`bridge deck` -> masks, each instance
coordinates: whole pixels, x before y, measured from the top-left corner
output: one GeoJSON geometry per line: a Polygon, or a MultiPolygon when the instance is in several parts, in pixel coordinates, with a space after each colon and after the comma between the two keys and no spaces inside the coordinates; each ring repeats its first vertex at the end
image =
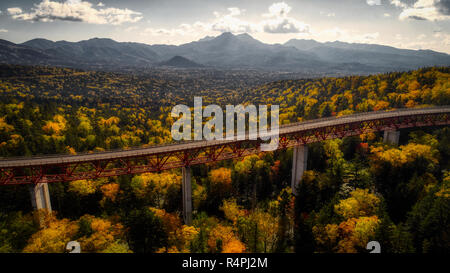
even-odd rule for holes
{"type": "MultiPolygon", "coordinates": [[[[9,158],[0,160],[0,168],[25,167],[73,163],[111,159],[127,158],[151,155],[167,152],[183,151],[188,150],[242,141],[236,138],[234,140],[192,141],[188,141],[162,145],[158,145],[145,148],[139,148],[126,150],[110,151],[87,154],[89,153],[74,155],[54,155],[34,157],[9,158]]],[[[357,114],[344,116],[319,119],[303,122],[299,122],[286,125],[280,126],[279,131],[280,136],[291,133],[296,133],[313,129],[318,129],[331,126],[350,124],[356,122],[362,122],[403,117],[436,114],[446,114],[450,113],[450,106],[444,106],[442,107],[411,109],[406,109],[391,111],[380,111],[357,114]]],[[[245,139],[250,138],[246,134],[245,139]]]]}

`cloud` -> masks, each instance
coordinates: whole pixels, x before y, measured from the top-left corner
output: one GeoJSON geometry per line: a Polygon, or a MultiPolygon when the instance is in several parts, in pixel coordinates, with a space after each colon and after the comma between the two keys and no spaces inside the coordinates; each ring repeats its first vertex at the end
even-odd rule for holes
{"type": "Polygon", "coordinates": [[[224,32],[242,33],[247,32],[252,32],[255,30],[255,26],[251,23],[237,18],[237,16],[241,15],[244,11],[236,7],[228,8],[229,14],[222,15],[218,12],[213,12],[216,18],[214,22],[210,26],[211,30],[215,31],[224,32]]]}
{"type": "Polygon", "coordinates": [[[51,22],[55,20],[79,22],[83,22],[93,24],[104,24],[119,25],[125,23],[133,23],[142,19],[141,13],[127,9],[109,8],[97,8],[88,2],[80,0],[68,0],[64,2],[57,2],[49,0],[44,0],[32,7],[30,12],[23,12],[22,9],[17,7],[8,9],[8,13],[12,16],[13,19],[28,21],[34,21],[51,22]]]}
{"type": "Polygon", "coordinates": [[[439,12],[445,15],[450,15],[450,0],[441,0],[436,3],[436,6],[439,12]]]}
{"type": "MultiPolygon", "coordinates": [[[[167,36],[180,38],[180,37],[188,35],[192,35],[197,36],[202,35],[206,32],[211,31],[211,25],[206,23],[200,22],[196,22],[193,24],[181,24],[176,28],[169,29],[165,28],[151,28],[151,27],[144,29],[144,31],[139,34],[147,37],[147,35],[156,36],[167,36]]],[[[129,31],[133,31],[136,29],[131,29],[129,31]]]]}
{"type": "Polygon", "coordinates": [[[17,7],[12,7],[14,8],[8,8],[7,11],[10,15],[15,15],[20,14],[22,13],[22,9],[17,7]]]}
{"type": "Polygon", "coordinates": [[[355,31],[346,29],[342,29],[338,27],[333,28],[325,30],[315,34],[319,37],[328,37],[328,40],[336,40],[345,41],[351,43],[373,43],[379,38],[380,34],[379,32],[369,33],[359,33],[355,31]]]}
{"type": "Polygon", "coordinates": [[[408,0],[391,0],[391,4],[392,4],[402,9],[402,11],[399,16],[399,19],[402,20],[410,19],[417,20],[442,21],[450,19],[450,0],[414,0],[416,1],[408,0]]]}
{"type": "Polygon", "coordinates": [[[267,13],[262,14],[262,20],[255,22],[251,22],[240,18],[246,11],[236,7],[229,7],[226,13],[222,13],[217,11],[213,12],[215,18],[208,22],[197,22],[193,24],[183,24],[178,27],[173,29],[157,28],[147,28],[145,33],[155,35],[167,35],[171,36],[192,34],[199,33],[205,33],[212,34],[216,32],[249,33],[309,33],[309,25],[299,21],[289,16],[288,15],[291,10],[290,6],[283,2],[279,2],[269,6],[267,13]]]}
{"type": "MultiPolygon", "coordinates": [[[[230,7],[229,9],[228,7],[229,13],[230,11],[229,16],[237,16],[242,15],[240,14],[246,11],[244,10],[241,11],[239,8],[235,7],[230,7]]],[[[219,14],[219,13],[216,12],[216,14],[220,15],[219,14]]]]}
{"type": "Polygon", "coordinates": [[[381,5],[381,0],[366,0],[366,3],[371,6],[377,5],[381,5]]]}
{"type": "Polygon", "coordinates": [[[450,34],[438,32],[426,37],[422,35],[417,36],[419,37],[414,37],[410,39],[402,39],[397,42],[395,42],[391,45],[401,48],[420,49],[430,49],[439,51],[443,51],[443,47],[450,47],[450,34]]]}
{"type": "Polygon", "coordinates": [[[362,41],[371,41],[375,40],[380,36],[379,32],[374,32],[376,33],[369,33],[363,34],[361,38],[362,38],[362,41]]]}
{"type": "Polygon", "coordinates": [[[127,32],[131,32],[136,30],[139,28],[136,26],[131,26],[127,28],[123,31],[127,32]]]}
{"type": "Polygon", "coordinates": [[[284,2],[273,3],[269,8],[268,7],[269,13],[263,14],[263,17],[285,17],[290,12],[292,8],[287,4],[284,2]]]}
{"type": "Polygon", "coordinates": [[[291,10],[291,7],[284,2],[279,2],[271,5],[268,9],[269,12],[262,15],[264,17],[268,19],[262,21],[259,25],[262,30],[267,33],[308,33],[310,29],[310,26],[292,17],[287,16],[291,10]]]}
{"type": "Polygon", "coordinates": [[[309,25],[303,23],[296,20],[292,18],[285,18],[279,17],[281,18],[277,18],[266,20],[263,23],[263,28],[264,32],[271,33],[308,33],[309,31],[309,25]]]}
{"type": "Polygon", "coordinates": [[[240,9],[236,7],[231,7],[227,9],[227,13],[223,14],[217,11],[213,12],[215,18],[208,22],[202,22],[198,21],[192,24],[185,23],[180,25],[176,28],[169,29],[163,28],[153,28],[151,27],[144,30],[144,35],[149,35],[147,34],[162,36],[160,35],[172,36],[181,35],[181,36],[201,33],[220,32],[229,32],[236,33],[255,32],[258,27],[254,24],[236,17],[241,15],[246,11],[240,9]]]}
{"type": "Polygon", "coordinates": [[[332,13],[328,13],[321,11],[320,10],[320,15],[323,15],[329,17],[335,17],[336,14],[334,12],[332,13]]]}
{"type": "MultiPolygon", "coordinates": [[[[292,8],[284,2],[279,2],[269,6],[267,12],[262,14],[259,20],[250,21],[244,18],[246,10],[235,7],[228,7],[225,12],[221,11],[213,11],[214,16],[211,20],[205,21],[198,21],[192,24],[182,24],[174,28],[161,28],[149,27],[138,33],[138,35],[147,37],[146,39],[153,39],[158,42],[165,38],[178,44],[192,40],[192,37],[201,38],[205,36],[213,36],[218,33],[229,32],[237,34],[242,33],[266,33],[270,34],[277,33],[296,33],[298,34],[309,33],[310,29],[309,25],[299,21],[289,16],[289,14],[292,8]]],[[[129,29],[130,32],[135,29],[129,29]]]]}
{"type": "Polygon", "coordinates": [[[214,14],[216,18],[213,22],[209,24],[212,31],[224,32],[241,33],[247,32],[248,33],[262,32],[269,33],[305,33],[309,32],[309,25],[306,24],[288,15],[292,8],[284,2],[277,2],[279,3],[274,3],[268,7],[268,12],[263,14],[262,13],[263,20],[254,23],[238,18],[246,11],[235,7],[228,8],[228,14],[222,14],[216,11],[214,14]]]}
{"type": "Polygon", "coordinates": [[[428,36],[425,34],[422,34],[418,35],[416,39],[418,40],[422,40],[426,38],[428,36]]]}
{"type": "MultiPolygon", "coordinates": [[[[403,8],[407,8],[410,3],[411,5],[411,1],[409,1],[409,4],[407,1],[403,0],[391,0],[391,4],[397,7],[403,8]]],[[[412,3],[414,3],[413,1],[412,3]]]]}
{"type": "Polygon", "coordinates": [[[439,32],[438,32],[433,35],[433,36],[439,40],[437,41],[441,41],[441,43],[448,46],[449,44],[450,46],[450,34],[439,32]]]}

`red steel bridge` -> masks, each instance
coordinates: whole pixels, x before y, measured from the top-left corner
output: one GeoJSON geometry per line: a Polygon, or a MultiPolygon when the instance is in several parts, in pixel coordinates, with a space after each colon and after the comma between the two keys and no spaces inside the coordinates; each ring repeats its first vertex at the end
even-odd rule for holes
{"type": "MultiPolygon", "coordinates": [[[[138,174],[150,172],[154,172],[229,159],[260,153],[261,140],[251,140],[247,137],[243,140],[190,141],[134,149],[86,154],[70,155],[53,155],[37,157],[11,158],[0,160],[0,185],[19,184],[29,184],[63,182],[85,179],[92,179],[130,174],[138,174]]],[[[450,106],[429,108],[406,109],[391,111],[380,111],[336,117],[326,118],[289,124],[280,127],[278,150],[336,138],[359,135],[365,133],[379,131],[396,131],[403,128],[444,125],[450,124],[450,106]]]]}
{"type": "MultiPolygon", "coordinates": [[[[191,225],[192,217],[191,165],[202,164],[261,153],[261,140],[254,140],[248,134],[241,139],[236,137],[232,140],[197,141],[181,142],[135,149],[86,154],[70,155],[52,155],[39,157],[17,158],[11,158],[0,160],[0,185],[29,184],[32,204],[37,211],[44,209],[51,213],[50,196],[47,183],[72,181],[77,180],[161,171],[176,168],[182,168],[183,219],[186,224],[191,225]]],[[[284,125],[279,128],[278,149],[284,149],[294,146],[291,185],[294,193],[306,167],[308,151],[306,144],[331,139],[358,135],[371,132],[384,131],[384,141],[397,144],[399,137],[399,129],[412,127],[449,125],[450,106],[415,109],[406,109],[391,111],[380,111],[314,120],[284,125]]],[[[38,224],[43,225],[42,215],[37,217],[38,224]]]]}

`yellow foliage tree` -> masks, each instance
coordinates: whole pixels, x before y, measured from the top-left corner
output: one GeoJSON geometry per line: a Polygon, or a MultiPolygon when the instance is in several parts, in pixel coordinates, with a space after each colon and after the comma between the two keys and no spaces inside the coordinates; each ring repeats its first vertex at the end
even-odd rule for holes
{"type": "Polygon", "coordinates": [[[8,124],[5,119],[7,118],[3,117],[0,117],[0,132],[9,132],[14,130],[14,127],[13,126],[8,124]]]}
{"type": "Polygon", "coordinates": [[[368,189],[356,189],[350,193],[351,197],[340,201],[339,204],[335,205],[334,209],[337,214],[341,215],[346,219],[358,217],[363,216],[369,216],[375,214],[377,209],[380,202],[380,199],[373,194],[369,193],[368,189]]]}
{"type": "Polygon", "coordinates": [[[111,201],[115,201],[117,195],[119,191],[119,184],[115,183],[107,183],[109,184],[102,185],[100,189],[101,189],[102,192],[104,197],[111,200],[111,201]]]}
{"type": "Polygon", "coordinates": [[[234,250],[232,251],[240,250],[241,252],[245,251],[245,248],[240,248],[240,244],[235,241],[239,241],[239,240],[233,231],[232,227],[218,224],[210,231],[209,236],[207,243],[209,250],[214,253],[218,251],[219,241],[222,247],[222,253],[224,250],[229,251],[234,250]]]}
{"type": "Polygon", "coordinates": [[[62,115],[55,115],[52,121],[47,121],[45,125],[43,127],[44,132],[50,135],[61,135],[62,133],[66,128],[67,121],[66,120],[62,115]]]}
{"type": "Polygon", "coordinates": [[[213,170],[210,173],[211,181],[216,184],[227,184],[225,185],[231,184],[231,170],[226,168],[221,168],[213,170]]]}
{"type": "Polygon", "coordinates": [[[57,220],[55,216],[50,216],[45,222],[46,228],[42,229],[36,233],[32,235],[28,243],[22,252],[29,253],[61,253],[65,252],[65,248],[67,243],[75,236],[78,230],[78,226],[76,222],[72,222],[68,219],[57,220]]]}
{"type": "Polygon", "coordinates": [[[92,231],[89,236],[84,236],[78,239],[80,243],[83,252],[106,252],[110,251],[115,248],[118,248],[117,251],[121,249],[116,246],[125,243],[118,241],[123,238],[124,232],[124,227],[118,223],[114,224],[107,220],[88,215],[85,215],[84,218],[90,222],[90,226],[92,231]]]}
{"type": "Polygon", "coordinates": [[[181,176],[174,173],[168,172],[159,173],[149,173],[136,176],[132,179],[131,186],[136,196],[140,198],[144,198],[150,189],[155,196],[159,207],[162,207],[165,201],[164,197],[166,196],[169,187],[173,186],[181,187],[181,176]]]}
{"type": "Polygon", "coordinates": [[[192,226],[182,225],[180,218],[176,214],[168,213],[164,210],[151,207],[150,210],[155,213],[155,215],[161,219],[163,225],[168,237],[168,246],[160,249],[157,252],[179,253],[180,252],[185,253],[189,253],[189,245],[192,240],[194,240],[199,232],[199,229],[192,226]]]}
{"type": "Polygon", "coordinates": [[[100,126],[106,127],[108,128],[112,126],[113,125],[117,125],[119,123],[120,119],[117,117],[113,116],[109,118],[108,119],[100,118],[99,122],[98,122],[100,126]]]}
{"type": "Polygon", "coordinates": [[[220,208],[224,213],[226,219],[230,220],[231,221],[235,224],[237,222],[238,218],[246,215],[246,211],[240,206],[237,204],[235,199],[229,199],[223,201],[223,205],[220,208]]]}
{"type": "Polygon", "coordinates": [[[312,230],[317,245],[326,251],[334,251],[340,253],[355,253],[362,249],[365,249],[367,244],[374,236],[380,221],[377,216],[374,215],[369,217],[365,216],[357,218],[350,218],[342,222],[338,225],[333,224],[329,224],[324,227],[318,226],[314,226],[312,230]]]}
{"type": "Polygon", "coordinates": [[[69,189],[67,190],[77,193],[82,196],[86,196],[95,193],[96,189],[95,185],[93,181],[83,180],[74,180],[76,181],[71,181],[69,185],[69,189]]]}
{"type": "Polygon", "coordinates": [[[395,167],[400,167],[405,164],[413,162],[419,158],[423,158],[434,164],[438,163],[437,157],[438,151],[432,147],[428,145],[418,144],[414,143],[410,143],[401,147],[397,148],[390,148],[386,150],[383,146],[376,147],[372,147],[371,152],[373,155],[373,161],[375,168],[383,162],[387,162],[395,167]]]}
{"type": "Polygon", "coordinates": [[[232,239],[231,241],[227,243],[223,246],[222,253],[244,253],[246,249],[245,245],[239,240],[235,239],[232,239]]]}

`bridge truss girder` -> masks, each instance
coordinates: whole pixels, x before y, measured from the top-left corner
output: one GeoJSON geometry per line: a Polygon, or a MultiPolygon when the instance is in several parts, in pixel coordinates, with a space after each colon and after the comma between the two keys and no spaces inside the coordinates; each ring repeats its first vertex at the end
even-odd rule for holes
{"type": "MultiPolygon", "coordinates": [[[[237,140],[237,141],[220,144],[213,146],[199,147],[178,151],[171,151],[131,157],[112,158],[101,160],[88,161],[73,163],[64,163],[51,165],[11,167],[0,168],[0,185],[29,184],[61,182],[66,182],[86,179],[90,180],[102,177],[107,177],[155,172],[230,159],[238,158],[262,152],[260,148],[261,140],[237,140]]],[[[367,121],[357,121],[349,123],[332,125],[319,128],[308,129],[280,134],[278,149],[282,149],[336,138],[340,138],[358,135],[365,133],[389,130],[397,130],[405,128],[429,126],[437,126],[450,124],[448,113],[437,113],[385,118],[367,121]]]]}

